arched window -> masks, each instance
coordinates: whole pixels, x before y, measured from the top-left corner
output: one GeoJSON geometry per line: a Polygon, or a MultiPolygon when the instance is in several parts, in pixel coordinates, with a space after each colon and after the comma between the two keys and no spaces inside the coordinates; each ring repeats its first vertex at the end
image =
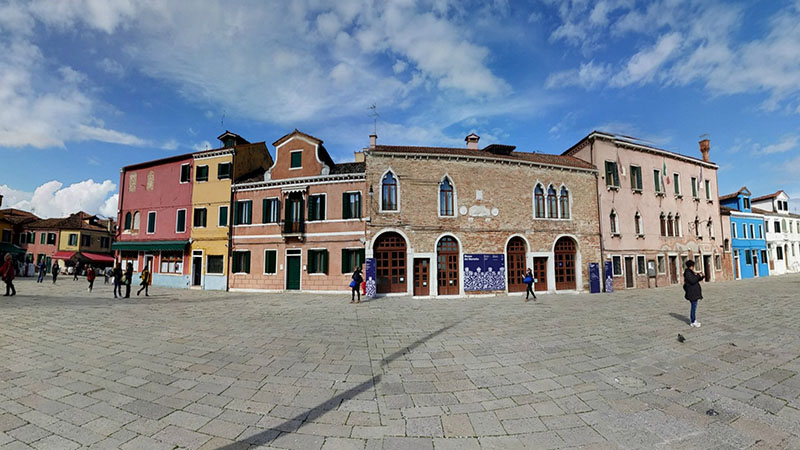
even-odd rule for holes
{"type": "Polygon", "coordinates": [[[695,227],[697,237],[702,237],[702,230],[700,226],[700,222],[698,217],[696,217],[694,223],[694,229],[695,227]]]}
{"type": "Polygon", "coordinates": [[[675,236],[675,234],[673,218],[672,214],[670,213],[667,218],[667,236],[675,236]]]}
{"type": "Polygon", "coordinates": [[[641,214],[637,211],[635,214],[634,218],[635,226],[635,232],[637,236],[639,236],[643,235],[642,228],[641,214]]]}
{"type": "Polygon", "coordinates": [[[711,237],[713,238],[714,236],[714,232],[712,219],[713,218],[709,217],[706,225],[707,229],[707,234],[711,237]]]}
{"type": "Polygon", "coordinates": [[[660,224],[661,236],[666,236],[667,229],[666,228],[666,217],[663,211],[660,215],[660,224]]]}
{"type": "Polygon", "coordinates": [[[134,230],[138,230],[140,226],[140,213],[137,211],[136,211],[133,216],[133,228],[134,230]]]}
{"type": "Polygon", "coordinates": [[[536,185],[534,194],[535,202],[535,209],[534,214],[535,218],[544,218],[545,214],[544,191],[541,185],[536,185]]]}
{"type": "Polygon", "coordinates": [[[439,192],[440,194],[440,216],[454,216],[454,192],[453,187],[448,178],[444,178],[444,180],[440,184],[439,192]]]}
{"type": "Polygon", "coordinates": [[[728,238],[724,239],[723,247],[725,252],[731,251],[730,250],[730,242],[728,238]]]}
{"type": "Polygon", "coordinates": [[[556,191],[552,185],[548,189],[547,197],[548,209],[548,218],[558,218],[558,204],[556,191]]]}
{"type": "Polygon", "coordinates": [[[674,225],[675,235],[678,236],[682,236],[682,231],[680,219],[680,215],[681,214],[677,213],[674,220],[674,225]]]}
{"type": "Polygon", "coordinates": [[[569,193],[566,187],[562,187],[560,193],[560,211],[562,219],[570,219],[569,202],[569,193]]]}
{"type": "Polygon", "coordinates": [[[132,216],[130,212],[127,212],[125,215],[124,226],[124,230],[129,230],[131,229],[132,221],[132,216]]]}
{"type": "Polygon", "coordinates": [[[397,182],[395,177],[391,172],[387,172],[382,181],[381,209],[385,211],[395,211],[398,209],[397,194],[397,182]]]}
{"type": "Polygon", "coordinates": [[[619,234],[618,227],[617,213],[612,208],[612,210],[609,216],[610,222],[610,227],[611,233],[612,235],[617,234],[619,234]]]}

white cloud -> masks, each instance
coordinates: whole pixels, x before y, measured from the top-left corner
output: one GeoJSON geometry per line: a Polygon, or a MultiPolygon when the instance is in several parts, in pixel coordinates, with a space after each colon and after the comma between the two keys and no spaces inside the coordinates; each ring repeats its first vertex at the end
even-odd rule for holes
{"type": "Polygon", "coordinates": [[[192,145],[192,148],[196,151],[202,151],[207,150],[213,148],[210,142],[206,140],[202,141],[192,145]]]}
{"type": "Polygon", "coordinates": [[[796,135],[787,135],[782,138],[779,142],[765,146],[757,150],[757,153],[765,154],[769,154],[782,153],[790,151],[796,149],[800,141],[800,137],[796,135]]]}
{"type": "Polygon", "coordinates": [[[586,63],[582,63],[578,69],[572,69],[560,72],[554,73],[548,76],[545,85],[548,88],[560,88],[570,86],[577,86],[589,89],[596,87],[601,84],[606,82],[612,72],[610,66],[601,64],[596,64],[593,60],[586,63]]]}
{"type": "Polygon", "coordinates": [[[682,39],[680,34],[676,33],[670,33],[663,36],[651,47],[637,53],[630,58],[624,70],[613,77],[610,81],[612,85],[619,86],[624,86],[635,83],[639,83],[651,81],[654,77],[656,73],[668,60],[674,56],[679,48],[682,39]]]}
{"type": "Polygon", "coordinates": [[[84,211],[91,214],[101,214],[107,216],[114,216],[116,209],[116,200],[112,201],[116,196],[116,184],[108,180],[98,183],[91,179],[65,186],[59,181],[49,181],[39,186],[31,193],[12,189],[4,185],[0,187],[0,194],[7,195],[3,202],[3,207],[11,207],[29,211],[43,218],[58,217],[64,217],[79,211],[84,211]]]}
{"type": "Polygon", "coordinates": [[[115,194],[108,198],[98,210],[98,213],[103,216],[108,217],[116,218],[118,209],[119,194],[115,194]]]}
{"type": "Polygon", "coordinates": [[[118,62],[112,59],[108,58],[103,58],[97,65],[104,71],[110,74],[115,76],[120,77],[124,76],[125,70],[123,66],[118,62]]]}

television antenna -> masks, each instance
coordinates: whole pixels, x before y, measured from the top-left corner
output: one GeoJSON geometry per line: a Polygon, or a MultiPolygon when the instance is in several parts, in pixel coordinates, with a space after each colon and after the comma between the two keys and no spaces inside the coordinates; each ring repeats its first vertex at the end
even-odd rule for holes
{"type": "Polygon", "coordinates": [[[221,119],[221,128],[224,129],[224,120],[225,118],[226,112],[224,109],[223,112],[221,119]]]}
{"type": "Polygon", "coordinates": [[[373,134],[377,135],[377,119],[381,116],[377,113],[377,109],[376,104],[373,103],[372,105],[367,108],[372,112],[369,115],[374,118],[373,119],[374,129],[373,134]]]}

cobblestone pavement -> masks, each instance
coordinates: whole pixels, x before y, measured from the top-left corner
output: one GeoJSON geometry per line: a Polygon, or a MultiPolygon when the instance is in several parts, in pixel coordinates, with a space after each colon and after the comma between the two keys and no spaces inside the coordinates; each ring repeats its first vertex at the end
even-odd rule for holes
{"type": "Polygon", "coordinates": [[[677,448],[800,448],[800,274],[707,285],[698,315],[702,328],[690,328],[686,321],[688,306],[679,287],[621,292],[610,295],[541,295],[538,302],[523,303],[519,297],[440,299],[387,298],[350,306],[347,295],[267,295],[154,289],[151,296],[116,301],[101,280],[90,295],[84,282],[62,281],[56,286],[18,279],[18,297],[0,299],[0,449],[69,449],[81,447],[135,449],[237,449],[241,448],[356,449],[677,448]]]}

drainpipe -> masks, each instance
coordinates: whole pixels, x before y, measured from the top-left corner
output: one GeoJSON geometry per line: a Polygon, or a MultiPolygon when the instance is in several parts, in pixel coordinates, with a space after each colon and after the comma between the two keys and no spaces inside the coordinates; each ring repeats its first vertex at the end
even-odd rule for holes
{"type": "MultiPolygon", "coordinates": [[[[124,169],[120,169],[120,188],[118,204],[117,219],[117,228],[114,234],[116,240],[119,241],[122,232],[121,219],[125,216],[123,216],[121,207],[123,203],[124,199],[125,185],[125,173],[124,169]]],[[[119,261],[116,260],[116,254],[115,257],[115,266],[121,259],[121,249],[119,261]]]]}
{"type": "Polygon", "coordinates": [[[226,292],[229,292],[230,288],[232,253],[232,237],[233,229],[232,216],[234,193],[233,183],[234,179],[232,177],[232,185],[230,191],[230,199],[228,207],[228,230],[227,234],[228,236],[226,268],[226,292]]]}
{"type": "MultiPolygon", "coordinates": [[[[600,245],[601,261],[600,260],[601,268],[600,273],[602,274],[601,285],[601,290],[605,292],[605,258],[604,241],[602,229],[602,219],[600,211],[600,192],[599,169],[595,173],[597,194],[596,198],[598,217],[598,229],[600,241],[600,245]]],[[[590,139],[590,159],[593,165],[597,168],[595,161],[593,150],[594,138],[590,139]]]]}

